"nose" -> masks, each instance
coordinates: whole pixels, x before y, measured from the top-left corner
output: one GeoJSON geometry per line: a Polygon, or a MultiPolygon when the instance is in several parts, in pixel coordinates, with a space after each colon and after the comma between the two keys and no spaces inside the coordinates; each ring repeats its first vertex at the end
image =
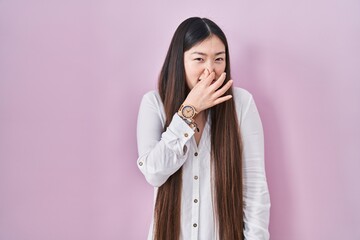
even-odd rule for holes
{"type": "Polygon", "coordinates": [[[214,71],[215,71],[214,64],[213,62],[209,60],[206,64],[206,68],[208,69],[210,73],[214,71]]]}

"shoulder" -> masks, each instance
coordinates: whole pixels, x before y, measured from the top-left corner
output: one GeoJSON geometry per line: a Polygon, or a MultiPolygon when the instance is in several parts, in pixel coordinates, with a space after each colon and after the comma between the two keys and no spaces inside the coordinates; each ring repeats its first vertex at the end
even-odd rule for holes
{"type": "Polygon", "coordinates": [[[163,102],[162,101],[160,95],[157,90],[152,90],[145,93],[142,98],[140,106],[140,111],[143,111],[155,113],[160,116],[161,119],[165,119],[165,115],[163,102]]]}
{"type": "Polygon", "coordinates": [[[240,123],[244,121],[245,117],[247,114],[250,108],[256,108],[253,96],[248,90],[242,88],[236,87],[234,87],[233,90],[233,97],[237,114],[240,123]]]}
{"type": "Polygon", "coordinates": [[[252,96],[252,94],[247,90],[243,88],[237,87],[233,87],[233,91],[234,97],[239,98],[243,99],[242,100],[246,99],[250,99],[252,96]]]}
{"type": "Polygon", "coordinates": [[[158,91],[154,90],[151,90],[147,92],[143,95],[143,99],[151,101],[152,100],[156,99],[160,99],[160,95],[159,95],[158,91]]]}
{"type": "Polygon", "coordinates": [[[154,90],[150,90],[143,95],[142,100],[142,104],[147,104],[152,105],[163,106],[161,98],[158,92],[159,91],[154,90]]]}
{"type": "Polygon", "coordinates": [[[237,110],[241,109],[247,106],[252,101],[253,97],[251,93],[247,90],[239,87],[234,87],[233,90],[233,97],[235,104],[237,108],[237,110]]]}

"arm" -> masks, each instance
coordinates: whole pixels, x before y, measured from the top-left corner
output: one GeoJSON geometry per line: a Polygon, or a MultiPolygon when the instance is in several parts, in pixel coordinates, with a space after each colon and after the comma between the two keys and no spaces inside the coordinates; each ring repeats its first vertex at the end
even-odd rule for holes
{"type": "Polygon", "coordinates": [[[264,140],[262,124],[258,111],[252,96],[251,97],[247,105],[241,121],[241,132],[243,144],[243,173],[244,195],[244,234],[246,240],[269,240],[269,234],[268,230],[269,220],[270,200],[266,178],[265,172],[264,155],[264,140]]]}
{"type": "Polygon", "coordinates": [[[141,102],[138,115],[137,130],[137,136],[138,152],[139,156],[137,160],[137,165],[149,183],[155,187],[159,187],[174,173],[184,164],[188,156],[189,141],[195,132],[190,128],[186,122],[179,117],[177,113],[174,114],[171,122],[165,132],[163,128],[164,121],[161,116],[161,112],[162,106],[159,102],[154,93],[152,92],[144,95],[141,102]]]}
{"type": "MultiPolygon", "coordinates": [[[[174,173],[182,166],[188,157],[189,141],[194,134],[194,132],[186,122],[175,112],[168,127],[165,132],[163,128],[165,120],[162,118],[163,107],[160,100],[152,93],[145,94],[142,100],[138,116],[137,133],[138,150],[139,156],[137,163],[139,168],[149,183],[155,187],[159,187],[174,173]]],[[[215,72],[210,72],[205,68],[203,80],[198,82],[192,89],[185,100],[186,105],[196,105],[195,109],[199,112],[228,100],[233,96],[229,95],[223,96],[226,91],[231,87],[233,81],[229,80],[225,85],[221,87],[226,77],[224,72],[213,85],[211,84],[215,76],[215,72]]]]}

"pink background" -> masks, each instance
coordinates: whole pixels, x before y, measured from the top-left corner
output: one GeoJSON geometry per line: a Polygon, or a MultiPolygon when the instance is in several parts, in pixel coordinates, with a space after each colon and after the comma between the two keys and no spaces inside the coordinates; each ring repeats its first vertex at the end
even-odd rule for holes
{"type": "Polygon", "coordinates": [[[137,168],[136,127],[137,113],[141,97],[146,91],[156,88],[157,77],[172,35],[179,23],[189,16],[205,16],[211,18],[223,28],[229,40],[235,85],[243,87],[253,93],[263,121],[266,140],[266,167],[272,202],[270,232],[273,240],[360,240],[360,150],[360,2],[355,0],[253,1],[142,1],[80,1],[40,1],[2,0],[0,4],[0,240],[49,240],[80,239],[93,240],[146,239],[153,205],[153,190],[137,168]]]}

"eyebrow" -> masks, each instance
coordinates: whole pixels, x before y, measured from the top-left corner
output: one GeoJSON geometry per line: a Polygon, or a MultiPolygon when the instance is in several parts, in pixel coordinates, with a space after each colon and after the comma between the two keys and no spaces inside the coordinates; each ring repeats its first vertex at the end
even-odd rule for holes
{"type": "MultiPolygon", "coordinates": [[[[207,54],[200,52],[194,52],[191,54],[196,54],[204,56],[207,56],[207,54]]],[[[215,54],[217,57],[217,55],[226,54],[226,52],[224,51],[222,51],[215,54]]]]}

